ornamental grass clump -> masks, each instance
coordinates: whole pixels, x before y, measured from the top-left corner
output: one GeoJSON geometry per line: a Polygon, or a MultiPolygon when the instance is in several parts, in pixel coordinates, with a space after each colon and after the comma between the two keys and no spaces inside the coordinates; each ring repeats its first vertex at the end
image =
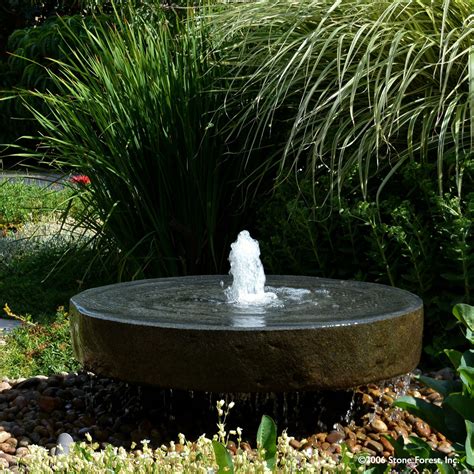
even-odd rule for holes
{"type": "Polygon", "coordinates": [[[145,21],[134,7],[122,6],[105,18],[102,14],[95,24],[89,19],[80,35],[68,31],[70,49],[67,61],[54,63],[57,72],[49,71],[56,93],[25,93],[41,101],[42,108],[29,106],[42,130],[40,150],[32,156],[38,159],[46,158],[58,169],[87,176],[90,181],[78,194],[84,209],[78,220],[80,226],[93,230],[97,236],[96,244],[102,255],[110,254],[116,260],[119,277],[128,278],[214,272],[219,269],[227,254],[227,235],[231,235],[236,213],[232,205],[240,173],[238,160],[225,158],[222,141],[217,132],[219,122],[214,113],[218,105],[219,94],[210,93],[219,70],[207,36],[207,24],[194,18],[193,12],[177,14],[159,9],[154,10],[153,21],[145,21]]]}
{"type": "Polygon", "coordinates": [[[215,37],[232,79],[224,108],[232,118],[227,133],[244,141],[250,158],[255,148],[265,148],[265,160],[276,170],[275,195],[259,206],[257,224],[266,265],[271,273],[312,275],[374,281],[403,287],[424,297],[426,311],[428,351],[433,357],[440,347],[455,346],[461,338],[446,319],[446,310],[458,302],[472,303],[474,264],[472,215],[474,198],[474,10],[473,0],[304,0],[292,3],[285,0],[262,0],[242,3],[230,0],[212,15],[215,37]]]}
{"type": "Polygon", "coordinates": [[[472,0],[397,0],[393,1],[365,0],[305,0],[297,2],[260,0],[253,2],[230,1],[213,15],[214,26],[233,79],[225,107],[234,114],[231,130],[236,134],[245,134],[249,150],[264,143],[278,156],[279,175],[282,180],[292,171],[310,173],[315,190],[320,184],[317,177],[328,174],[331,179],[326,195],[348,194],[343,185],[347,177],[356,174],[359,178],[358,193],[363,199],[380,194],[388,180],[402,167],[411,162],[436,164],[435,179],[440,196],[445,190],[445,179],[454,174],[456,178],[457,196],[461,196],[472,172],[474,129],[474,7],[472,0]]]}

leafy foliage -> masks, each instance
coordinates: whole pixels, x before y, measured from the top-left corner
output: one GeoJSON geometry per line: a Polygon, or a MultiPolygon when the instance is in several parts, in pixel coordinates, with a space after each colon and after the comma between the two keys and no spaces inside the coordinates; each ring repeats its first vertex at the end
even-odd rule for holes
{"type": "MultiPolygon", "coordinates": [[[[57,69],[53,60],[67,60],[67,44],[70,38],[67,33],[72,31],[74,35],[80,35],[82,20],[80,15],[62,18],[52,17],[38,25],[18,29],[9,36],[7,48],[10,53],[0,65],[0,155],[4,156],[3,160],[6,166],[14,165],[14,159],[9,155],[13,150],[7,145],[17,143],[26,144],[18,138],[24,135],[38,135],[39,127],[32,115],[25,106],[18,92],[18,88],[30,90],[55,91],[54,85],[48,73],[48,69],[53,70],[57,69]]],[[[42,107],[40,101],[30,98],[30,106],[42,107]]]]}
{"type": "MultiPolygon", "coordinates": [[[[290,180],[281,185],[259,210],[256,227],[265,266],[269,273],[288,274],[303,274],[346,279],[356,279],[380,282],[402,287],[419,294],[424,299],[427,331],[425,350],[433,357],[441,349],[465,343],[460,333],[446,317],[446,313],[453,304],[470,301],[474,275],[473,229],[474,207],[474,190],[460,198],[456,194],[455,176],[446,179],[446,192],[439,197],[436,187],[436,170],[434,166],[414,164],[403,168],[386,186],[378,202],[361,200],[356,190],[358,177],[356,172],[348,179],[340,200],[321,206],[314,206],[313,199],[312,178],[304,177],[297,183],[290,180]]],[[[323,199],[329,185],[329,177],[323,173],[317,176],[317,199],[323,199]]],[[[472,167],[465,171],[464,186],[472,190],[472,167]]]]}
{"type": "MultiPolygon", "coordinates": [[[[454,445],[463,467],[471,470],[474,466],[474,429],[474,349],[469,349],[463,353],[452,350],[446,351],[460,378],[460,383],[454,383],[450,381],[441,381],[422,376],[418,377],[425,385],[439,391],[445,396],[441,406],[437,406],[420,399],[408,396],[402,397],[396,400],[395,405],[407,410],[426,421],[429,425],[445,435],[450,440],[455,443],[454,445]]],[[[474,307],[464,304],[454,306],[453,313],[466,330],[466,338],[472,346],[474,342],[474,307]]]]}
{"type": "Polygon", "coordinates": [[[277,458],[277,429],[276,424],[272,418],[264,414],[257,432],[257,446],[262,452],[267,465],[268,469],[272,470],[276,466],[277,458]]]}
{"type": "Polygon", "coordinates": [[[234,473],[234,468],[232,458],[229,452],[225,446],[221,443],[217,441],[213,441],[212,444],[216,459],[216,462],[218,466],[218,474],[229,473],[234,473]]]}
{"type": "MultiPolygon", "coordinates": [[[[81,34],[82,20],[87,21],[93,12],[102,12],[105,17],[112,9],[111,0],[6,0],[0,7],[0,154],[3,158],[4,166],[12,166],[17,163],[9,155],[12,151],[6,145],[18,142],[21,135],[38,135],[38,126],[21,102],[16,92],[18,88],[43,91],[55,89],[46,69],[56,70],[54,60],[67,61],[68,57],[66,45],[70,39],[68,32],[73,31],[75,36],[81,34]]],[[[154,10],[158,2],[151,0],[136,0],[143,12],[154,10]]],[[[126,2],[117,1],[118,4],[126,2]]]]}
{"type": "MultiPolygon", "coordinates": [[[[273,419],[267,415],[263,415],[257,433],[257,444],[261,458],[265,461],[267,469],[272,471],[275,469],[278,458],[277,435],[277,428],[273,419]]],[[[218,474],[234,472],[234,464],[231,456],[226,447],[222,442],[215,440],[212,444],[216,459],[216,462],[219,468],[218,474]]]]}
{"type": "MultiPolygon", "coordinates": [[[[2,357],[0,361],[0,375],[13,378],[34,376],[39,374],[48,375],[64,371],[68,372],[76,370],[80,367],[73,357],[70,335],[69,323],[67,315],[63,308],[59,308],[53,322],[44,325],[36,323],[32,323],[28,317],[16,317],[24,321],[24,325],[5,335],[5,345],[2,345],[2,357]]],[[[7,306],[7,312],[11,312],[7,306]]]]}
{"type": "Polygon", "coordinates": [[[412,462],[407,464],[407,466],[402,468],[400,472],[405,474],[409,474],[413,472],[413,466],[416,470],[416,462],[413,460],[425,460],[422,464],[423,472],[432,472],[446,474],[453,474],[456,472],[452,466],[458,467],[458,464],[443,462],[439,462],[442,458],[439,452],[432,449],[432,447],[425,441],[415,436],[411,436],[406,444],[399,439],[395,439],[391,436],[387,435],[385,436],[394,448],[394,456],[399,459],[403,459],[412,460],[412,462]],[[432,461],[426,463],[426,460],[432,460],[432,461]]]}
{"type": "MultiPolygon", "coordinates": [[[[235,189],[241,175],[242,161],[225,156],[226,150],[218,133],[219,121],[214,114],[220,96],[208,93],[213,86],[218,69],[206,38],[206,24],[191,17],[183,20],[160,13],[160,20],[152,24],[141,21],[132,8],[125,18],[118,9],[110,26],[98,21],[93,27],[83,24],[83,30],[88,38],[84,49],[71,49],[68,63],[58,62],[59,73],[51,72],[51,78],[59,94],[38,92],[27,95],[41,101],[49,113],[30,105],[30,109],[44,130],[40,152],[32,155],[41,160],[46,155],[59,168],[74,169],[89,176],[91,181],[87,191],[79,196],[84,205],[80,224],[94,231],[101,239],[97,245],[119,259],[119,273],[123,278],[214,272],[221,267],[227,256],[229,239],[235,237],[236,209],[240,201],[235,189]]],[[[81,42],[81,36],[77,36],[75,44],[81,42]]]]}
{"type": "Polygon", "coordinates": [[[299,170],[313,178],[313,199],[319,206],[318,177],[325,172],[329,179],[325,197],[342,194],[345,180],[357,172],[359,195],[366,200],[374,200],[397,170],[411,163],[435,165],[437,190],[441,197],[445,191],[445,178],[451,171],[456,174],[457,197],[461,198],[463,176],[467,161],[472,159],[472,138],[474,134],[473,94],[474,28],[471,0],[455,0],[407,2],[403,0],[384,2],[376,0],[307,0],[289,3],[283,0],[245,3],[232,2],[216,12],[213,19],[219,40],[234,79],[225,104],[234,117],[230,127],[235,134],[245,133],[249,150],[271,137],[274,141],[272,150],[277,155],[280,180],[299,170]]]}
{"type": "MultiPolygon", "coordinates": [[[[91,438],[86,436],[89,442],[73,443],[70,447],[70,453],[66,455],[51,455],[47,449],[36,446],[30,448],[31,454],[20,459],[19,466],[32,474],[83,472],[94,474],[108,474],[112,472],[117,472],[129,474],[139,473],[155,473],[172,474],[178,472],[216,472],[216,463],[213,441],[202,435],[194,442],[184,440],[183,449],[179,454],[173,449],[151,449],[145,439],[140,447],[140,456],[135,452],[128,452],[123,448],[114,447],[109,443],[104,449],[99,450],[99,443],[92,443],[91,438]]],[[[347,455],[343,463],[338,464],[330,458],[329,459],[315,453],[310,460],[294,450],[288,450],[279,445],[279,456],[286,461],[282,472],[310,472],[320,474],[331,472],[380,472],[371,469],[364,471],[356,461],[347,455]]],[[[255,473],[269,472],[264,460],[250,452],[242,450],[242,454],[233,458],[240,467],[235,466],[236,472],[255,473]]]]}

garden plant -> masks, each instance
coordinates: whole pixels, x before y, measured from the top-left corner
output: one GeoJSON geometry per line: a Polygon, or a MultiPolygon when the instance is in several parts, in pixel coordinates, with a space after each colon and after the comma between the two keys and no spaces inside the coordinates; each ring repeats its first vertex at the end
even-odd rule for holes
{"type": "MultiPolygon", "coordinates": [[[[442,381],[423,376],[419,377],[420,381],[443,395],[444,399],[441,406],[432,405],[423,400],[406,396],[396,400],[395,405],[411,412],[423,419],[455,443],[457,455],[461,458],[461,466],[468,471],[474,467],[474,383],[473,379],[474,363],[474,351],[472,347],[474,340],[474,307],[466,304],[458,304],[453,308],[453,313],[464,329],[466,338],[471,348],[462,353],[455,350],[445,350],[459,376],[459,380],[451,381],[442,381]]],[[[427,456],[435,457],[437,453],[433,453],[429,446],[425,445],[427,456]]]]}
{"type": "MultiPolygon", "coordinates": [[[[184,21],[174,14],[157,13],[153,23],[144,23],[133,9],[117,9],[107,24],[83,25],[88,47],[71,50],[67,62],[54,61],[59,72],[48,71],[57,93],[32,92],[25,96],[26,105],[36,119],[43,133],[38,153],[26,154],[30,159],[49,159],[57,170],[73,170],[87,174],[92,182],[80,196],[84,211],[78,219],[82,226],[94,230],[101,254],[109,254],[118,246],[121,251],[118,260],[118,277],[134,278],[145,275],[160,276],[209,272],[221,268],[228,246],[227,234],[235,228],[241,204],[239,194],[234,188],[241,178],[242,162],[225,154],[226,148],[218,132],[219,120],[214,114],[221,95],[210,93],[219,70],[207,38],[205,24],[191,17],[184,21]],[[36,108],[27,101],[32,97],[42,102],[42,108],[36,108]],[[155,78],[153,82],[145,81],[149,77],[155,78]]],[[[65,24],[67,35],[75,37],[75,44],[83,44],[83,36],[78,36],[65,24]]]]}
{"type": "MultiPolygon", "coordinates": [[[[60,174],[61,184],[51,188],[0,179],[0,318],[18,320],[22,327],[0,336],[0,469],[14,466],[21,472],[391,472],[392,467],[408,474],[413,458],[436,460],[416,468],[445,473],[474,469],[473,332],[472,290],[474,279],[473,227],[474,211],[474,5],[472,0],[300,0],[215,1],[192,3],[151,0],[7,0],[0,5],[0,168],[31,169],[60,174]],[[100,422],[81,410],[100,403],[100,393],[90,397],[81,379],[94,386],[73,357],[67,308],[69,298],[85,288],[132,279],[228,272],[228,248],[240,229],[247,227],[260,242],[266,273],[306,275],[384,283],[421,295],[425,308],[424,351],[420,373],[405,387],[367,386],[354,394],[356,429],[348,423],[299,440],[266,414],[256,434],[228,427],[233,402],[217,401],[217,433],[191,440],[181,433],[171,440],[163,425],[144,430],[125,424],[129,432],[138,432],[131,446],[123,432],[110,445],[100,422]],[[72,421],[85,420],[68,454],[53,455],[45,447],[56,423],[64,424],[67,410],[72,421]],[[57,403],[37,429],[31,402],[40,398],[43,404],[57,403]],[[411,460],[403,467],[371,462],[379,455],[411,460]],[[18,444],[35,431],[39,446],[18,444]],[[450,362],[455,369],[445,377],[437,370],[450,362]]],[[[112,397],[108,407],[128,411],[112,397]]],[[[106,430],[112,431],[104,413],[99,413],[106,430]]]]}
{"type": "Polygon", "coordinates": [[[474,270],[472,249],[473,171],[472,137],[474,128],[474,66],[472,1],[449,0],[436,2],[325,1],[232,3],[212,16],[216,42],[224,53],[232,81],[228,89],[224,108],[231,117],[227,132],[245,142],[249,160],[258,148],[268,165],[262,170],[274,169],[275,191],[264,204],[258,203],[259,218],[255,224],[263,244],[267,267],[274,273],[292,273],[365,279],[408,288],[423,296],[426,306],[427,350],[432,355],[444,347],[437,334],[438,327],[453,346],[463,340],[458,331],[452,331],[445,317],[454,303],[470,301],[474,270]]]}

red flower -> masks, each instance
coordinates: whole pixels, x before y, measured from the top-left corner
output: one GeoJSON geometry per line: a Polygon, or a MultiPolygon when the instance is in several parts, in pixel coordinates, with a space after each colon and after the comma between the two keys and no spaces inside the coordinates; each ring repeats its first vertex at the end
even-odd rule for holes
{"type": "Polygon", "coordinates": [[[79,175],[75,175],[71,176],[69,181],[74,184],[77,184],[85,186],[90,184],[91,182],[90,178],[86,175],[81,174],[79,175]]]}

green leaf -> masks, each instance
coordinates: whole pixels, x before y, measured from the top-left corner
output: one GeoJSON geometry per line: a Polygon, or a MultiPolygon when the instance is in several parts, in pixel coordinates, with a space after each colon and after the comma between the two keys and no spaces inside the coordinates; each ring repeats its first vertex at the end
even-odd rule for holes
{"type": "Polygon", "coordinates": [[[390,466],[387,467],[385,464],[379,464],[379,465],[368,467],[364,469],[364,474],[383,474],[387,472],[390,472],[390,466]]]}
{"type": "Polygon", "coordinates": [[[78,449],[82,455],[87,461],[91,462],[93,461],[93,457],[91,453],[85,448],[81,446],[79,446],[78,449]]]}
{"type": "Polygon", "coordinates": [[[435,453],[427,443],[422,439],[415,436],[409,436],[409,442],[406,447],[410,454],[422,458],[428,458],[432,457],[435,453]]]}
{"type": "Polygon", "coordinates": [[[212,443],[216,459],[216,462],[218,466],[218,474],[230,473],[234,473],[234,467],[231,455],[223,444],[217,441],[213,441],[212,443]]]}
{"type": "Polygon", "coordinates": [[[403,442],[398,439],[396,439],[389,435],[384,435],[385,438],[390,442],[394,449],[394,453],[397,458],[405,458],[408,453],[405,448],[405,446],[403,442]]]}
{"type": "Polygon", "coordinates": [[[458,369],[459,374],[462,381],[467,392],[468,393],[472,395],[474,394],[474,367],[465,367],[467,368],[462,368],[458,369]]]}
{"type": "Polygon", "coordinates": [[[440,463],[436,464],[439,474],[455,474],[456,471],[453,468],[450,464],[444,463],[440,463]]]}
{"type": "Polygon", "coordinates": [[[465,420],[467,436],[466,437],[465,447],[466,451],[466,462],[472,467],[474,467],[474,422],[467,420],[465,420]]]}
{"type": "Polygon", "coordinates": [[[468,350],[463,353],[460,359],[460,363],[457,370],[463,383],[465,387],[471,395],[474,394],[474,350],[468,350]]]}
{"type": "Polygon", "coordinates": [[[474,422],[474,399],[460,393],[455,393],[448,396],[444,401],[443,406],[447,406],[450,407],[458,413],[465,419],[474,422]]]}
{"type": "Polygon", "coordinates": [[[452,349],[445,349],[444,352],[447,355],[456,370],[459,366],[461,361],[462,353],[456,350],[452,349]]]}
{"type": "Polygon", "coordinates": [[[465,432],[464,419],[456,410],[449,406],[449,404],[444,403],[443,406],[446,428],[447,427],[446,435],[451,441],[459,443],[464,443],[465,437],[465,432]]]}
{"type": "Polygon", "coordinates": [[[266,415],[263,415],[258,429],[257,436],[257,443],[258,449],[262,449],[265,450],[264,458],[267,463],[267,467],[270,469],[274,469],[276,462],[277,444],[276,446],[277,436],[277,428],[276,424],[272,418],[266,415]]]}
{"type": "Polygon", "coordinates": [[[430,458],[435,459],[439,458],[439,452],[435,451],[429,446],[427,442],[415,436],[409,436],[409,442],[405,445],[403,441],[397,440],[392,437],[388,435],[385,435],[385,438],[391,443],[394,448],[394,453],[395,457],[400,458],[410,458],[417,457],[426,459],[430,458]]]}
{"type": "Polygon", "coordinates": [[[453,311],[454,316],[469,329],[474,332],[474,306],[466,304],[461,303],[454,306],[453,311]]]}

